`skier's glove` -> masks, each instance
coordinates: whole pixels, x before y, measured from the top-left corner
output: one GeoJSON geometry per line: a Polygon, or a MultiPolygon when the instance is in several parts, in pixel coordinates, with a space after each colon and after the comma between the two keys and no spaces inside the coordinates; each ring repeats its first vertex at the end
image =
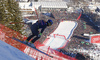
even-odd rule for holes
{"type": "Polygon", "coordinates": [[[39,33],[38,37],[41,37],[42,33],[39,33]]]}

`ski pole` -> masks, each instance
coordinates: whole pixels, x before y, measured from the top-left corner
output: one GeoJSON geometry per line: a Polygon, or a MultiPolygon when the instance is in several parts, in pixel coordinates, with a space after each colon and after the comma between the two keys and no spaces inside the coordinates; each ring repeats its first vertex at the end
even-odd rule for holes
{"type": "Polygon", "coordinates": [[[23,22],[13,22],[8,24],[14,24],[21,23],[26,24],[23,22]]]}

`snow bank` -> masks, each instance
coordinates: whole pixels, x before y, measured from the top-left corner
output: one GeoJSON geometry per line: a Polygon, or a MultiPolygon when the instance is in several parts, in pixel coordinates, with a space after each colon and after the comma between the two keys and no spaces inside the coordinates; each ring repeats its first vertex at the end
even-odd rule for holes
{"type": "Polygon", "coordinates": [[[0,60],[36,60],[32,58],[19,50],[15,48],[4,42],[0,40],[0,60]]]}

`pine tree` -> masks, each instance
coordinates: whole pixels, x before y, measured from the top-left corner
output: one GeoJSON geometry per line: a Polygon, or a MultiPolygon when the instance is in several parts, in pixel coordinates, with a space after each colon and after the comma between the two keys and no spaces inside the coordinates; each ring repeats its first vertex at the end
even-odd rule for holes
{"type": "Polygon", "coordinates": [[[5,3],[4,0],[2,1],[2,0],[0,1],[0,23],[4,24],[4,21],[3,20],[5,20],[5,18],[4,17],[7,15],[5,14],[5,5],[4,5],[5,3]],[[3,4],[4,3],[4,4],[3,4]]]}
{"type": "Polygon", "coordinates": [[[1,18],[0,19],[0,23],[12,29],[21,33],[23,25],[24,24],[18,23],[16,22],[22,22],[22,19],[20,10],[19,6],[17,2],[14,1],[16,0],[1,0],[0,3],[0,14],[1,18]],[[13,22],[18,24],[9,24],[13,22]]]}

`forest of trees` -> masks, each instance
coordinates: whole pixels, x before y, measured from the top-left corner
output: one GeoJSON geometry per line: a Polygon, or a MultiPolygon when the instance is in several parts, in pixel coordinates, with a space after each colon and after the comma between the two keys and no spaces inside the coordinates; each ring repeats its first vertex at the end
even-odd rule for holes
{"type": "Polygon", "coordinates": [[[23,20],[22,21],[22,16],[20,10],[20,9],[17,2],[14,1],[16,0],[0,0],[0,24],[2,24],[12,29],[21,33],[23,25],[23,24],[17,22],[22,22],[23,20]],[[11,23],[16,23],[14,24],[9,24],[11,23]]]}

